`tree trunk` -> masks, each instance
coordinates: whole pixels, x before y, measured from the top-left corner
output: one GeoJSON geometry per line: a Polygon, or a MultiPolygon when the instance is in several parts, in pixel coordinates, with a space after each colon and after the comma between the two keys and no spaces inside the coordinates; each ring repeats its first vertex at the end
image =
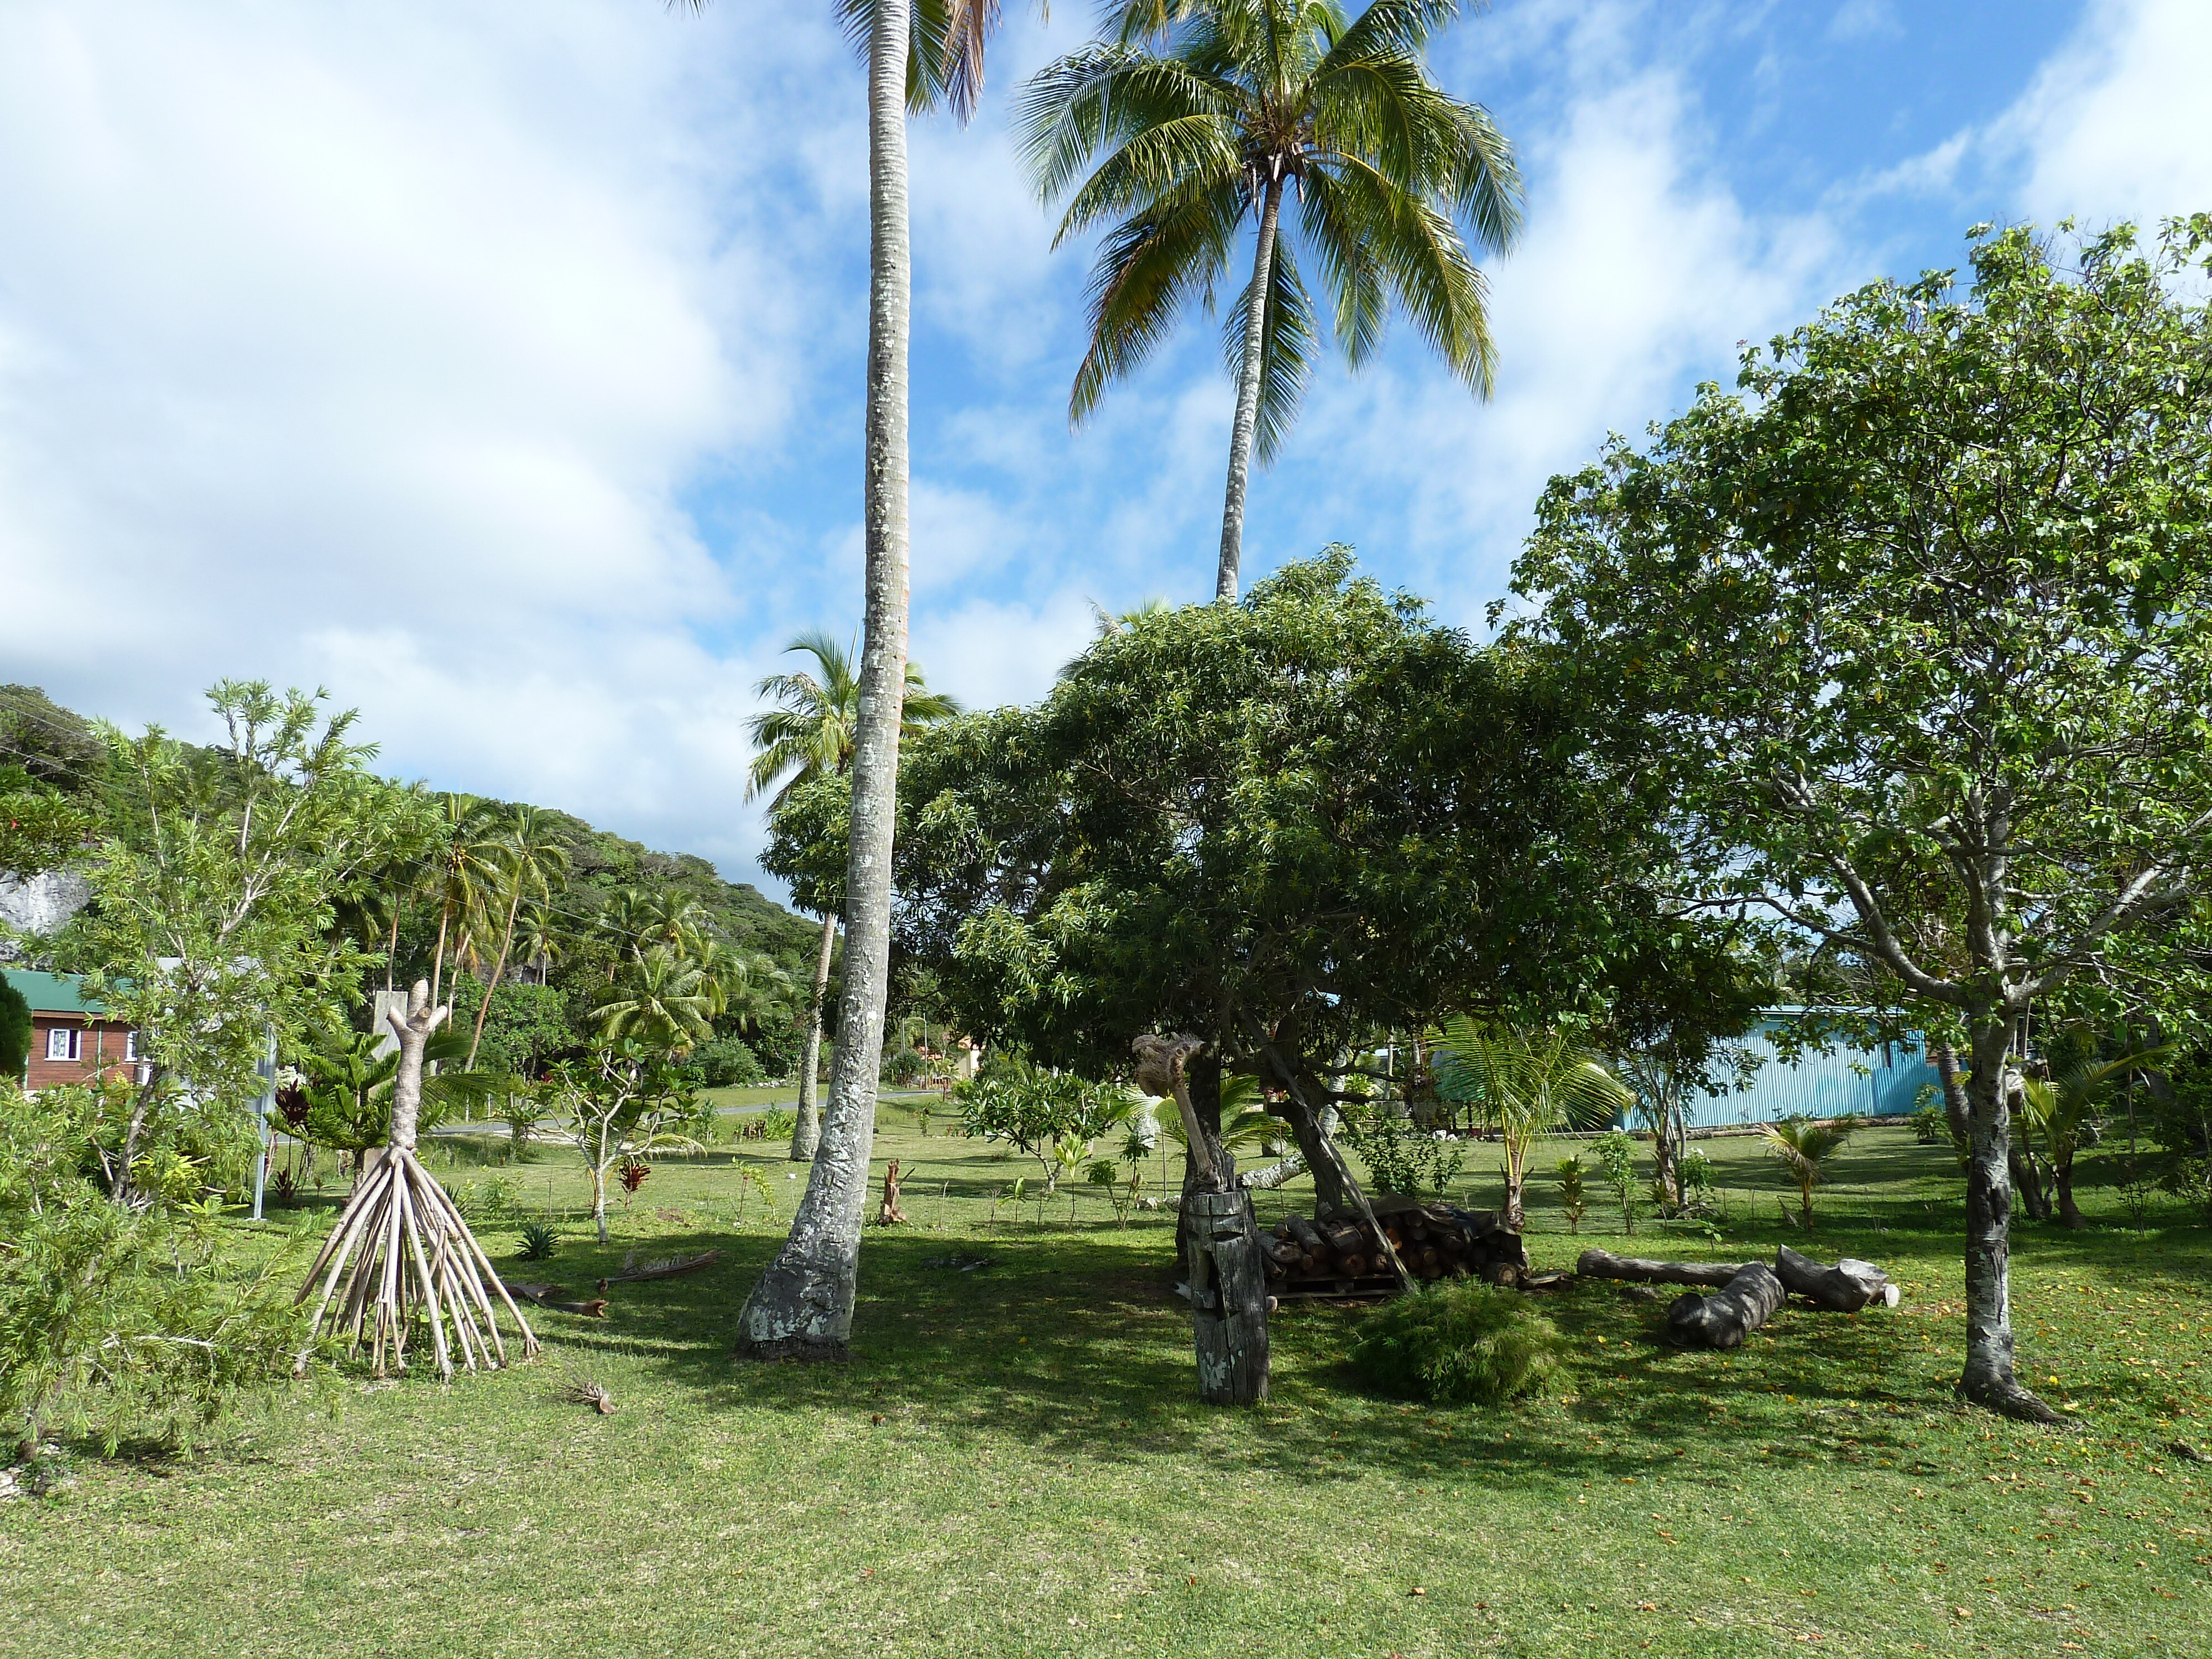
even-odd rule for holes
{"type": "Polygon", "coordinates": [[[1524,1225],[1523,1194],[1527,1144],[1525,1140],[1516,1148],[1510,1140],[1505,1148],[1506,1157],[1504,1172],[1504,1187],[1503,1209],[1504,1223],[1509,1228],[1518,1232],[1524,1225]]]}
{"type": "Polygon", "coordinates": [[[1317,1212],[1341,1213],[1349,1207],[1338,1159],[1327,1139],[1327,1127],[1304,1102],[1294,1097],[1273,1109],[1287,1122],[1304,1164],[1313,1173],[1317,1212]]]}
{"type": "Polygon", "coordinates": [[[1255,439],[1263,363],[1262,354],[1269,288],[1283,183],[1279,178],[1267,185],[1261,213],[1248,307],[1237,408],[1233,425],[1217,581],[1217,600],[1235,600],[1238,592],[1242,537],[1249,471],[1255,439]]]}
{"type": "Polygon", "coordinates": [[[835,913],[824,915],[809,1006],[809,1027],[803,1048],[799,1084],[799,1100],[789,1155],[792,1161],[811,1161],[817,1150],[820,1135],[820,1121],[817,1099],[817,1078],[822,1032],[822,1012],[833,951],[836,918],[835,913]]]}
{"type": "Polygon", "coordinates": [[[872,255],[864,514],[866,546],[866,590],[859,715],[855,736],[846,902],[846,957],[830,1100],[820,1145],[786,1243],[753,1291],[740,1316],[739,1353],[751,1358],[842,1357],[848,1350],[857,1287],[859,1248],[866,1206],[887,986],[893,831],[907,648],[908,578],[908,374],[910,283],[905,111],[910,31],[909,0],[875,0],[871,22],[868,78],[872,255]]]}
{"type": "Polygon", "coordinates": [[[2039,1164],[2032,1153],[2015,1144],[2008,1147],[2008,1170],[2014,1188],[2024,1209],[2031,1219],[2043,1221],[2050,1219],[2050,1203],[2045,1194],[2039,1164]]]}
{"type": "Polygon", "coordinates": [[[592,1216],[599,1245],[605,1246],[610,1240],[606,1217],[605,1171],[602,1168],[595,1164],[592,1170],[593,1203],[592,1216]]]}
{"type": "Polygon", "coordinates": [[[1948,1133],[1954,1147],[1962,1152],[1971,1146],[1972,1115],[1965,1085],[1960,1075],[1955,1052],[1948,1044],[1931,1044],[1929,1052],[1939,1074],[1948,1133]]]}
{"type": "Polygon", "coordinates": [[[2047,1423],[2059,1421],[2057,1415],[2014,1379],[2014,1340],[2009,1319],[2009,1226],[2012,1197],[2009,1178],[2009,1113],[2005,1086],[2009,1021],[2000,1015],[1984,1020],[1974,1033],[1971,1077],[1972,1135],[1967,1176],[1967,1231],[1965,1270],[1968,1323],[1966,1364],[1956,1390],[1963,1399],[2008,1416],[2047,1423]]]}
{"type": "Polygon", "coordinates": [[[489,998],[502,977],[514,929],[521,889],[520,880],[518,877],[505,926],[495,970],[480,1006],[465,1068],[472,1071],[488,1015],[489,998]]]}
{"type": "Polygon", "coordinates": [[[2085,1220],[2076,1203],[2072,1185],[2075,1146],[2069,1141],[2054,1149],[2053,1172],[2058,1215],[2063,1225],[2070,1229],[2080,1229],[2085,1225],[2085,1220]]]}

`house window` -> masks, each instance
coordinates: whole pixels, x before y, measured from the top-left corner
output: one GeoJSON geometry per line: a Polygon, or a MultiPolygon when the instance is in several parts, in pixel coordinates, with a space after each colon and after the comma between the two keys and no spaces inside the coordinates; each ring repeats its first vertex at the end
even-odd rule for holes
{"type": "Polygon", "coordinates": [[[76,1060],[81,1058],[82,1033],[79,1029],[57,1026],[49,1029],[46,1057],[50,1060],[76,1060]]]}
{"type": "Polygon", "coordinates": [[[124,1058],[126,1062],[135,1062],[139,1058],[137,1039],[137,1034],[134,1030],[125,1033],[125,1048],[124,1058]]]}

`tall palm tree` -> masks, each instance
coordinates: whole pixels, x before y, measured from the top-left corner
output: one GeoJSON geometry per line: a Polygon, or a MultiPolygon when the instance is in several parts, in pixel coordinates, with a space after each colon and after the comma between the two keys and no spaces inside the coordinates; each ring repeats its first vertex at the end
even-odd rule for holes
{"type": "Polygon", "coordinates": [[[1071,391],[1071,420],[1086,419],[1111,381],[1133,371],[1166,336],[1177,313],[1194,297],[1212,306],[1248,220],[1255,229],[1249,274],[1226,317],[1223,348],[1237,385],[1217,577],[1217,599],[1237,597],[1249,465],[1270,460],[1287,434],[1321,335],[1309,270],[1323,287],[1338,346],[1354,368],[1376,351],[1394,298],[1458,377],[1486,398],[1496,363],[1480,274],[1467,240],[1503,253],[1521,224],[1521,182],[1512,149],[1481,106],[1450,96],[1431,81],[1422,55],[1429,40],[1462,9],[1458,0],[1375,0],[1352,19],[1339,0],[1121,0],[1110,37],[1049,64],[1027,84],[1018,116],[1031,179],[1048,203],[1073,191],[1054,241],[1109,225],[1092,277],[1091,339],[1071,391]],[[1291,198],[1291,234],[1282,234],[1285,197],[1291,198]]]}
{"type": "MultiPolygon", "coordinates": [[[[861,705],[860,682],[848,652],[823,630],[799,635],[786,648],[786,654],[805,653],[814,659],[815,671],[797,670],[769,676],[758,682],[756,693],[775,705],[752,718],[748,731],[757,753],[748,775],[748,799],[771,793],[771,812],[802,786],[821,776],[848,775],[855,752],[861,705]]],[[[834,910],[823,914],[799,1079],[799,1096],[789,1156],[795,1161],[811,1161],[817,1149],[820,1132],[817,1091],[823,1009],[838,920],[834,910]]],[[[909,660],[903,666],[902,732],[960,713],[957,699],[928,690],[920,665],[909,660]]]]}
{"type": "Polygon", "coordinates": [[[501,981],[516,932],[517,917],[526,896],[550,903],[553,882],[565,877],[569,860],[566,846],[557,839],[549,821],[538,809],[525,804],[494,841],[507,896],[497,957],[476,1019],[465,1068],[472,1068],[480,1046],[492,993],[501,981]]]}
{"type": "Polygon", "coordinates": [[[891,846],[907,648],[908,522],[908,378],[911,287],[905,118],[908,108],[944,100],[965,119],[982,88],[985,46],[999,10],[997,0],[838,0],[838,11],[866,52],[870,173],[871,270],[864,457],[866,605],[851,775],[854,785],[846,893],[847,957],[830,1114],[787,1242],[740,1311],[740,1349],[756,1357],[842,1355],[849,1338],[872,1133],[878,1062],[888,987],[891,846]]]}
{"type": "Polygon", "coordinates": [[[431,1006],[439,1006],[448,945],[457,944],[456,929],[465,939],[481,939],[487,909],[498,879],[501,853],[489,805],[467,793],[449,793],[441,799],[438,817],[439,828],[431,887],[439,902],[441,920],[431,983],[431,1006]]]}
{"type": "Polygon", "coordinates": [[[1517,1229],[1522,1223],[1522,1194],[1528,1158],[1534,1139],[1553,1128],[1606,1121],[1633,1103],[1633,1095],[1570,1031],[1559,1028],[1535,1028],[1460,1016],[1447,1024],[1436,1069],[1439,1093],[1450,1102],[1470,1104],[1500,1136],[1506,1158],[1505,1224],[1517,1229]]]}

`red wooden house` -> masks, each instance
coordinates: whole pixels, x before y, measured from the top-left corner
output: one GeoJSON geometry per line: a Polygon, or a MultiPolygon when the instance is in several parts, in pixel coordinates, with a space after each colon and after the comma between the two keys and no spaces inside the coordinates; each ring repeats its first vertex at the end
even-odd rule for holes
{"type": "Polygon", "coordinates": [[[33,1034],[23,1085],[31,1091],[61,1084],[93,1082],[105,1076],[117,1080],[138,1081],[141,1063],[135,1031],[111,1015],[97,1000],[84,994],[78,976],[5,969],[7,981],[23,996],[32,1012],[33,1034]]]}

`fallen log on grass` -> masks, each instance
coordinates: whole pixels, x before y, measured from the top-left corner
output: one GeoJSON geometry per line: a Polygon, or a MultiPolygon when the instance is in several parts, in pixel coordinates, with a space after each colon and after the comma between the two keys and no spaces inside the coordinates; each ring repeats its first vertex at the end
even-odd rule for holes
{"type": "Polygon", "coordinates": [[[1583,1252],[1577,1264],[1577,1275],[1647,1283],[1659,1283],[1727,1287],[1747,1264],[1675,1261],[1615,1256],[1595,1247],[1583,1252]]]}
{"type": "Polygon", "coordinates": [[[1723,1289],[1709,1297],[1689,1291],[1670,1304],[1668,1315],[1669,1332],[1677,1342],[1717,1348],[1732,1348],[1741,1345],[1747,1334],[1765,1323],[1786,1299],[1781,1279],[1762,1262],[1745,1263],[1723,1289]]]}
{"type": "Polygon", "coordinates": [[[1869,1262],[1845,1257],[1832,1268],[1784,1245],[1778,1248],[1775,1273],[1787,1291],[1806,1297],[1827,1311],[1856,1312],[1878,1301],[1893,1308],[1900,1299],[1899,1290],[1881,1269],[1869,1262]]]}

